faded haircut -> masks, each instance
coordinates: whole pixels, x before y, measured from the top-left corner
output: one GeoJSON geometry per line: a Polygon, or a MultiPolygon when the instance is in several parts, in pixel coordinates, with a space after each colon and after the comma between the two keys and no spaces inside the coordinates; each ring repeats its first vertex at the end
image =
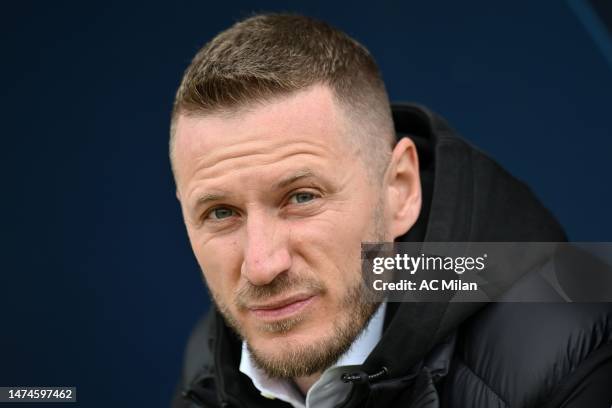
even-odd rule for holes
{"type": "Polygon", "coordinates": [[[179,115],[234,114],[243,108],[262,103],[303,90],[315,85],[324,85],[330,88],[348,123],[349,132],[361,143],[358,150],[362,155],[370,174],[380,177],[386,168],[395,137],[389,101],[381,75],[376,63],[366,48],[344,33],[323,22],[299,15],[266,14],[251,17],[237,23],[219,34],[199,50],[186,70],[174,99],[170,131],[170,156],[172,161],[173,142],[176,124],[179,115]]]}

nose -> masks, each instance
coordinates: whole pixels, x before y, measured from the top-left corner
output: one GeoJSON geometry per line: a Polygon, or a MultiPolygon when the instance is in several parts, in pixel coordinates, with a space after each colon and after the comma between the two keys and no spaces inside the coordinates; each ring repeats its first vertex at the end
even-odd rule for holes
{"type": "Polygon", "coordinates": [[[289,247],[289,232],[287,226],[273,216],[262,213],[252,213],[247,217],[244,256],[241,271],[244,278],[254,285],[259,286],[269,284],[279,275],[289,270],[292,262],[289,247]]]}

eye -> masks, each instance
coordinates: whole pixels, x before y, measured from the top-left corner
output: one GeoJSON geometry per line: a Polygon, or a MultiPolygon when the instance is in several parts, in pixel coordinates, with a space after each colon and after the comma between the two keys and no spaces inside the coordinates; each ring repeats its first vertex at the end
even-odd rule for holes
{"type": "Polygon", "coordinates": [[[316,198],[315,194],[308,192],[297,192],[290,197],[290,202],[296,204],[303,204],[311,201],[315,199],[316,198]]]}
{"type": "Polygon", "coordinates": [[[228,218],[234,215],[235,215],[235,211],[233,209],[226,207],[217,207],[210,211],[206,217],[207,218],[214,220],[220,220],[228,218]]]}

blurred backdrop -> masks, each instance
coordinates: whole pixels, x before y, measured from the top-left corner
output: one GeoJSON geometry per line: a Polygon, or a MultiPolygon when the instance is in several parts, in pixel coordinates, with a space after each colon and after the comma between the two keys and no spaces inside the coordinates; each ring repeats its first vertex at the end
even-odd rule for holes
{"type": "Polygon", "coordinates": [[[219,31],[242,18],[261,11],[293,11],[321,18],[343,29],[367,46],[378,60],[393,101],[417,101],[444,115],[457,130],[527,183],[561,221],[574,241],[612,241],[612,51],[610,39],[611,2],[602,0],[582,1],[448,2],[402,1],[339,2],[309,1],[150,2],[15,2],[3,6],[1,18],[2,64],[2,231],[0,361],[0,385],[76,385],[80,407],[167,407],[179,373],[184,343],[193,323],[208,307],[207,295],[184,231],[167,158],[168,123],[173,95],[184,70],[196,50],[219,31]]]}

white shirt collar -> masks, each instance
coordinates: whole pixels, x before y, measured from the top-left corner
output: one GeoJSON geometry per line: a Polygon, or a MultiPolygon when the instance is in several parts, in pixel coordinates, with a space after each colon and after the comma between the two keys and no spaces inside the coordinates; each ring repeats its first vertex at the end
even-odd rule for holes
{"type": "MultiPolygon", "coordinates": [[[[277,399],[290,403],[294,408],[307,408],[314,406],[321,407],[321,396],[328,400],[333,395],[335,402],[339,402],[347,395],[351,385],[342,383],[336,373],[343,370],[337,369],[348,366],[359,366],[363,363],[382,337],[386,303],[383,303],[377,310],[365,329],[357,337],[347,352],[342,355],[334,365],[325,370],[322,376],[309,390],[305,400],[293,384],[288,381],[270,378],[252,362],[251,354],[243,341],[240,365],[239,370],[250,378],[255,386],[265,398],[277,399]],[[333,392],[329,393],[331,387],[333,388],[333,392]]],[[[330,403],[333,401],[324,401],[330,403]]]]}

